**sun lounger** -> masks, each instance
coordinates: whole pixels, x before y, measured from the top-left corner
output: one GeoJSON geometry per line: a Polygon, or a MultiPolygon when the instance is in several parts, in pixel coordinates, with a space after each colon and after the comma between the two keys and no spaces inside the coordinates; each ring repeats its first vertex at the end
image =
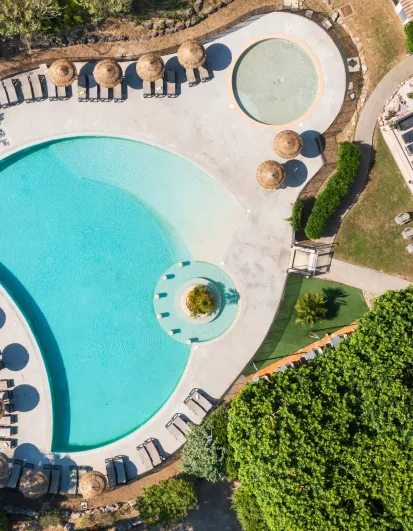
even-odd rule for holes
{"type": "Polygon", "coordinates": [[[341,338],[340,336],[336,336],[332,338],[331,337],[331,342],[332,346],[336,348],[339,344],[341,340],[341,338]]]}
{"type": "Polygon", "coordinates": [[[109,91],[111,90],[101,85],[99,87],[100,96],[100,100],[103,101],[110,101],[110,94],[109,91]]]}
{"type": "Polygon", "coordinates": [[[402,133],[402,138],[405,144],[409,144],[413,142],[413,131],[411,130],[407,132],[403,134],[402,133]]]}
{"type": "Polygon", "coordinates": [[[407,240],[413,238],[413,227],[411,227],[403,230],[401,234],[402,234],[403,239],[407,240]]]}
{"type": "Polygon", "coordinates": [[[164,81],[163,77],[155,81],[155,96],[158,97],[164,97],[164,81]]]}
{"type": "Polygon", "coordinates": [[[16,91],[15,86],[12,79],[7,79],[3,81],[4,86],[7,92],[10,105],[12,105],[18,103],[18,97],[16,91]]]}
{"type": "Polygon", "coordinates": [[[397,216],[394,219],[396,223],[396,224],[401,225],[409,222],[412,218],[409,212],[404,212],[402,213],[401,213],[397,216]]]}
{"type": "Polygon", "coordinates": [[[207,63],[206,62],[198,68],[201,80],[202,83],[206,82],[210,80],[210,76],[207,63]]]}
{"type": "Polygon", "coordinates": [[[206,399],[206,398],[197,391],[194,391],[191,395],[192,399],[196,401],[206,412],[208,412],[213,408],[213,404],[206,399]]]}
{"type": "Polygon", "coordinates": [[[176,74],[174,70],[167,70],[166,73],[167,94],[168,97],[176,97],[176,74]]]}
{"type": "Polygon", "coordinates": [[[43,98],[43,89],[38,74],[34,74],[30,76],[30,78],[33,90],[34,98],[36,100],[42,100],[43,98]]]}
{"type": "Polygon", "coordinates": [[[188,408],[200,418],[202,419],[205,417],[206,413],[198,403],[196,402],[190,397],[185,402],[188,408]]]}
{"type": "Polygon", "coordinates": [[[145,446],[148,452],[153,465],[155,467],[161,464],[162,460],[160,455],[152,440],[145,442],[145,446]]]}
{"type": "Polygon", "coordinates": [[[63,99],[67,99],[67,88],[65,87],[56,87],[57,93],[57,99],[61,100],[63,99]]]}
{"type": "Polygon", "coordinates": [[[106,468],[108,483],[109,488],[116,486],[117,481],[116,479],[115,464],[113,459],[107,459],[106,462],[106,468]]]}
{"type": "Polygon", "coordinates": [[[44,465],[43,466],[43,472],[45,475],[47,479],[48,488],[49,488],[51,479],[52,464],[46,464],[44,465]]]}
{"type": "Polygon", "coordinates": [[[6,91],[4,87],[2,82],[0,80],[0,108],[5,107],[7,107],[9,104],[8,96],[6,91]]]}
{"type": "Polygon", "coordinates": [[[90,466],[79,466],[78,468],[77,466],[78,478],[78,482],[80,482],[82,477],[89,471],[93,470],[92,469],[90,466]]]}
{"type": "Polygon", "coordinates": [[[141,461],[145,468],[145,470],[149,470],[153,468],[153,466],[148,453],[145,447],[145,445],[141,445],[137,447],[137,449],[138,455],[141,461]]]}
{"type": "Polygon", "coordinates": [[[194,86],[198,83],[197,82],[194,69],[186,69],[186,76],[190,87],[194,86]]]}
{"type": "Polygon", "coordinates": [[[13,387],[13,381],[8,379],[4,379],[0,380],[0,391],[5,391],[12,387],[13,387]]]}
{"type": "Polygon", "coordinates": [[[184,435],[188,435],[189,434],[191,430],[191,426],[186,422],[179,416],[178,416],[173,419],[173,422],[176,427],[177,426],[184,435]]]}
{"type": "Polygon", "coordinates": [[[93,102],[94,101],[98,101],[98,87],[95,80],[93,75],[89,75],[87,76],[88,90],[89,92],[88,97],[89,101],[93,102]]]}
{"type": "Polygon", "coordinates": [[[308,361],[314,360],[316,358],[316,354],[314,350],[312,350],[310,351],[304,355],[304,358],[308,361]]]}
{"type": "Polygon", "coordinates": [[[405,131],[413,127],[413,113],[411,113],[397,121],[397,129],[400,131],[405,131]]]}
{"type": "Polygon", "coordinates": [[[180,444],[184,444],[186,440],[186,438],[180,430],[171,422],[166,425],[166,428],[169,432],[180,444]]]}
{"type": "Polygon", "coordinates": [[[409,244],[407,247],[407,250],[409,254],[413,254],[413,244],[409,244]]]}
{"type": "Polygon", "coordinates": [[[0,370],[4,369],[4,363],[1,359],[0,362],[0,370]]]}
{"type": "Polygon", "coordinates": [[[153,97],[154,93],[154,84],[149,82],[143,81],[143,96],[144,98],[153,97]]]}
{"type": "Polygon", "coordinates": [[[69,478],[67,494],[71,495],[75,495],[77,494],[78,482],[78,470],[77,466],[70,466],[69,469],[69,478]]]}
{"type": "Polygon", "coordinates": [[[57,92],[56,87],[52,81],[50,79],[46,70],[45,75],[46,83],[47,87],[48,99],[52,101],[57,99],[57,92]]]}
{"type": "Polygon", "coordinates": [[[54,465],[52,470],[52,474],[50,486],[49,491],[50,494],[57,494],[59,490],[61,477],[61,466],[59,465],[54,465]]]}
{"type": "Polygon", "coordinates": [[[119,102],[123,101],[123,82],[121,82],[113,88],[113,98],[115,102],[119,102]]]}
{"type": "Polygon", "coordinates": [[[28,76],[21,76],[23,77],[19,78],[21,84],[21,88],[23,97],[26,102],[32,102],[34,98],[33,99],[33,95],[31,85],[28,76]]]}
{"type": "Polygon", "coordinates": [[[16,489],[22,472],[22,469],[23,461],[16,459],[15,459],[13,463],[7,486],[12,489],[16,489]]]}
{"type": "Polygon", "coordinates": [[[126,478],[126,473],[124,461],[122,456],[118,456],[114,458],[114,463],[116,474],[117,480],[117,484],[125,484],[127,479],[126,478]]]}
{"type": "Polygon", "coordinates": [[[86,76],[82,75],[79,75],[77,81],[77,85],[78,101],[82,102],[83,101],[87,101],[87,91],[86,80],[86,76]]]}
{"type": "Polygon", "coordinates": [[[0,437],[0,441],[3,443],[3,447],[8,448],[16,448],[18,444],[18,440],[13,438],[7,437],[0,437]]]}
{"type": "Polygon", "coordinates": [[[323,20],[322,25],[326,31],[327,31],[333,27],[333,25],[329,19],[327,18],[323,20]]]}
{"type": "Polygon", "coordinates": [[[3,426],[10,426],[16,423],[17,416],[15,415],[6,415],[1,418],[0,419],[0,425],[3,426]]]}

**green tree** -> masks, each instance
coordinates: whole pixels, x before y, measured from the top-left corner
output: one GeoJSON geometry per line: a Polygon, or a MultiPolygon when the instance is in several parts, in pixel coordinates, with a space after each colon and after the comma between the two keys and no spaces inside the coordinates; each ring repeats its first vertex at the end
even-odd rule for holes
{"type": "Polygon", "coordinates": [[[405,47],[407,52],[409,53],[413,53],[413,22],[409,21],[411,22],[407,22],[404,26],[405,38],[406,36],[405,43],[405,47]]]}
{"type": "Polygon", "coordinates": [[[358,531],[362,530],[401,531],[412,529],[413,511],[413,286],[405,290],[389,292],[376,299],[374,308],[362,318],[356,331],[340,344],[339,349],[328,348],[312,362],[248,385],[233,401],[229,413],[228,434],[230,447],[239,466],[238,474],[243,489],[254,497],[269,530],[308,531],[358,531]]]}
{"type": "Polygon", "coordinates": [[[0,531],[8,531],[8,518],[5,512],[1,509],[0,510],[0,531]]]}
{"type": "Polygon", "coordinates": [[[1,0],[0,5],[0,36],[7,37],[12,37],[18,35],[28,37],[50,27],[55,19],[59,16],[61,11],[58,0],[1,0]]]}
{"type": "Polygon", "coordinates": [[[233,476],[232,466],[229,475],[227,470],[228,466],[228,442],[227,431],[229,404],[224,403],[213,411],[202,425],[197,426],[193,426],[182,452],[181,461],[182,471],[186,473],[211,482],[216,482],[223,479],[228,475],[233,476]]]}
{"type": "Polygon", "coordinates": [[[94,18],[102,18],[122,13],[129,12],[132,7],[132,0],[78,0],[80,6],[81,6],[94,18]]]}
{"type": "Polygon", "coordinates": [[[49,511],[42,515],[39,519],[39,524],[42,529],[44,528],[57,527],[61,525],[63,521],[63,519],[59,511],[55,510],[51,511],[49,511]]]}
{"type": "Polygon", "coordinates": [[[171,478],[145,489],[143,495],[136,500],[135,507],[139,512],[140,517],[147,525],[160,525],[167,526],[178,523],[184,519],[187,515],[189,510],[195,508],[197,504],[197,497],[192,483],[183,479],[171,478]]]}
{"type": "Polygon", "coordinates": [[[317,292],[306,292],[302,298],[297,301],[295,308],[298,314],[296,321],[297,324],[301,324],[304,326],[308,326],[312,327],[315,323],[325,318],[327,313],[326,300],[322,294],[317,292]]]}
{"type": "Polygon", "coordinates": [[[232,500],[232,506],[236,512],[239,521],[242,527],[243,531],[270,531],[263,516],[261,508],[258,504],[254,493],[250,491],[242,484],[234,493],[232,500]]]}

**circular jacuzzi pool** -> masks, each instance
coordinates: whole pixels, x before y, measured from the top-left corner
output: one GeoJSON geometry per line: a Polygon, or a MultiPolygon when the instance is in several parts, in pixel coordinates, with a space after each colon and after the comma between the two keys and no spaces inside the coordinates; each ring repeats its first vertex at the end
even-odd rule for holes
{"type": "Polygon", "coordinates": [[[250,45],[241,53],[233,68],[232,79],[232,89],[235,100],[239,108],[251,119],[260,124],[277,127],[297,124],[308,116],[321,97],[323,86],[321,70],[318,59],[306,45],[286,36],[275,36],[261,40],[250,45]]]}

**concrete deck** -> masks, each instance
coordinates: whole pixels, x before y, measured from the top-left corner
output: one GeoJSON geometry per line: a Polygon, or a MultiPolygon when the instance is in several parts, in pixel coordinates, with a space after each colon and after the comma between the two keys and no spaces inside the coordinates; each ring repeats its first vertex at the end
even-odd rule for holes
{"type": "MultiPolygon", "coordinates": [[[[49,139],[72,135],[89,134],[117,135],[149,142],[177,153],[197,163],[231,191],[244,205],[247,212],[218,264],[233,278],[240,294],[240,311],[235,325],[217,340],[194,347],[181,381],[164,407],[143,426],[125,438],[99,449],[62,456],[45,456],[50,449],[50,433],[34,438],[32,433],[18,442],[34,443],[32,448],[26,447],[27,458],[38,464],[48,460],[89,465],[99,470],[105,471],[105,458],[123,454],[129,458],[128,470],[131,477],[146,471],[134,448],[148,438],[158,439],[165,455],[175,452],[179,445],[164,426],[177,413],[182,413],[195,422],[199,422],[183,402],[193,388],[201,388],[212,398],[219,399],[227,390],[257,350],[269,329],[283,292],[291,250],[291,226],[284,220],[291,215],[291,207],[305,183],[323,165],[314,141],[315,132],[323,133],[333,121],[341,108],[346,88],[345,67],[339,50],[324,30],[304,17],[285,13],[271,13],[238,30],[219,38],[208,45],[208,62],[213,74],[212,81],[190,88],[185,81],[185,75],[175,56],[165,57],[166,67],[177,70],[179,95],[176,99],[161,98],[143,99],[140,81],[135,72],[135,64],[123,63],[129,95],[124,103],[79,103],[76,97],[63,101],[23,104],[6,110],[3,126],[11,145],[0,147],[3,156],[17,149],[49,139]],[[255,176],[257,166],[266,159],[277,159],[272,149],[274,133],[248,121],[231,103],[229,72],[232,59],[250,40],[276,33],[295,36],[309,46],[319,59],[323,71],[324,90],[319,104],[310,117],[295,129],[303,135],[305,149],[300,157],[285,164],[287,175],[285,188],[272,193],[265,193],[259,188],[255,176]]],[[[93,65],[78,65],[81,74],[91,73],[93,65]]],[[[73,85],[73,94],[77,95],[77,87],[73,85]]]]}

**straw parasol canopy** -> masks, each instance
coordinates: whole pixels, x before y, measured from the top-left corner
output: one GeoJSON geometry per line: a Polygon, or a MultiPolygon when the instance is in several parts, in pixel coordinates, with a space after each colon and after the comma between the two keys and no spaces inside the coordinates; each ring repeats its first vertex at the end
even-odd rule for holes
{"type": "Polygon", "coordinates": [[[138,60],[136,66],[137,73],[141,79],[147,82],[153,82],[159,79],[163,76],[164,70],[165,68],[163,60],[160,56],[150,52],[141,56],[138,60]]]}
{"type": "Polygon", "coordinates": [[[284,180],[285,174],[283,166],[279,163],[273,160],[269,160],[262,163],[257,169],[256,175],[258,182],[262,188],[269,190],[273,190],[279,188],[284,180]]]}
{"type": "Polygon", "coordinates": [[[49,482],[46,476],[42,471],[38,470],[27,470],[23,475],[20,481],[19,485],[19,489],[23,495],[29,498],[38,498],[46,494],[48,489],[49,482]]]}
{"type": "Polygon", "coordinates": [[[72,62],[66,59],[59,59],[52,63],[48,70],[48,75],[53,84],[59,87],[66,87],[72,84],[76,78],[77,74],[75,66],[72,62]]]}
{"type": "Polygon", "coordinates": [[[89,499],[101,495],[105,490],[107,485],[106,478],[103,474],[97,471],[90,471],[83,475],[80,480],[79,485],[79,490],[85,499],[89,499]]]}
{"type": "Polygon", "coordinates": [[[275,137],[274,142],[274,150],[278,156],[284,159],[292,159],[296,157],[300,154],[303,145],[302,140],[299,134],[290,130],[286,130],[281,132],[275,137]]]}
{"type": "Polygon", "coordinates": [[[113,88],[121,82],[122,78],[122,69],[118,63],[110,59],[106,59],[101,61],[100,61],[95,65],[93,73],[95,79],[98,84],[106,88],[113,88]]]}
{"type": "Polygon", "coordinates": [[[192,69],[197,68],[205,62],[206,58],[206,51],[203,45],[195,40],[189,40],[180,45],[178,52],[178,60],[181,65],[186,69],[192,69]]]}
{"type": "Polygon", "coordinates": [[[7,456],[3,453],[0,453],[0,479],[2,480],[7,478],[9,473],[9,460],[7,456]]]}

